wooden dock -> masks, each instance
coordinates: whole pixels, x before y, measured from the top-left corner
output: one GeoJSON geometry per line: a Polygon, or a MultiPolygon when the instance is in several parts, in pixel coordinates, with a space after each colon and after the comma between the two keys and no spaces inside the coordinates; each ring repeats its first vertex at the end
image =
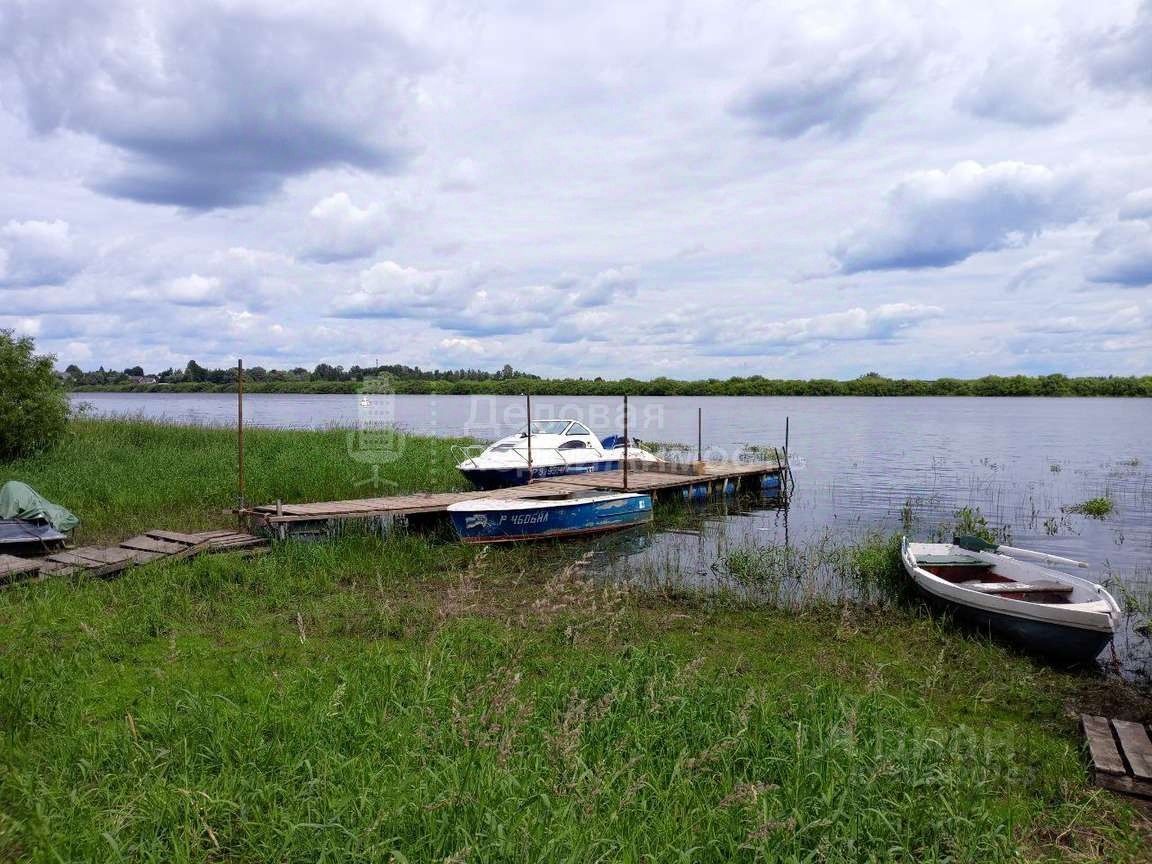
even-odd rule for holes
{"type": "MultiPolygon", "coordinates": [[[[280,503],[247,508],[242,512],[252,530],[269,531],[283,537],[294,523],[324,523],[361,519],[389,519],[400,517],[445,514],[451,504],[487,497],[520,498],[548,495],[563,495],[590,489],[620,491],[625,489],[623,470],[616,470],[535,480],[529,484],[492,491],[469,491],[411,494],[349,500],[290,504],[280,503]]],[[[719,493],[730,487],[735,491],[760,490],[763,477],[772,476],[785,483],[786,466],[775,463],[659,463],[637,462],[629,465],[627,491],[651,493],[655,497],[672,493],[708,495],[719,493]]]]}
{"type": "Polygon", "coordinates": [[[1140,723],[1083,714],[1081,721],[1087,742],[1097,785],[1114,791],[1145,798],[1152,798],[1152,741],[1145,726],[1140,723]]]}
{"type": "Polygon", "coordinates": [[[267,545],[267,539],[249,534],[225,530],[189,533],[154,530],[125,540],[115,546],[107,547],[87,546],[57,551],[40,558],[24,558],[0,554],[0,587],[50,576],[80,575],[103,578],[115,576],[128,568],[163,559],[177,560],[207,553],[243,550],[254,550],[267,545]]]}

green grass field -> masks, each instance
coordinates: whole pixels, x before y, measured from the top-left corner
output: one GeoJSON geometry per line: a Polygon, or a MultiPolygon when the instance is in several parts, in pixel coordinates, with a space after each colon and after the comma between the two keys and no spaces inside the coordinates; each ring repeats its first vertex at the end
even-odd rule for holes
{"type": "MultiPolygon", "coordinates": [[[[0,465],[0,483],[10,479],[24,480],[48,498],[71,508],[83,520],[76,538],[82,542],[120,539],[146,529],[200,530],[236,524],[228,511],[237,505],[237,448],[235,432],[218,427],[177,425],[153,421],[80,419],[72,422],[69,434],[57,449],[38,457],[0,465]]],[[[246,500],[253,504],[267,504],[279,499],[292,502],[368,497],[418,490],[463,488],[463,480],[454,468],[453,441],[401,435],[384,439],[359,436],[348,430],[301,431],[252,428],[245,431],[246,500]]]]}
{"type": "MultiPolygon", "coordinates": [[[[1070,706],[1126,696],[1115,686],[1044,668],[944,626],[913,607],[886,610],[819,604],[802,613],[744,607],[725,598],[659,598],[595,583],[581,573],[583,545],[477,550],[423,537],[398,535],[388,539],[350,536],[328,544],[284,544],[254,559],[223,555],[136,569],[114,581],[57,579],[0,592],[0,860],[208,862],[465,861],[1147,861],[1148,823],[1139,810],[1090,786],[1070,706]]],[[[8,471],[82,512],[94,533],[177,522],[229,494],[227,463],[203,487],[189,475],[196,453],[227,459],[227,432],[111,424],[85,423],[67,448],[8,471]],[[109,473],[81,454],[80,439],[118,460],[109,473]],[[102,512],[100,489],[111,475],[127,487],[107,496],[115,515],[102,512]]],[[[327,450],[336,433],[281,433],[253,437],[253,457],[291,475],[262,482],[268,498],[346,495],[357,474],[327,450]]],[[[889,544],[857,550],[861,580],[891,569],[889,544]]],[[[391,476],[421,486],[415,459],[391,476]]],[[[442,444],[410,441],[413,454],[442,444]]]]}

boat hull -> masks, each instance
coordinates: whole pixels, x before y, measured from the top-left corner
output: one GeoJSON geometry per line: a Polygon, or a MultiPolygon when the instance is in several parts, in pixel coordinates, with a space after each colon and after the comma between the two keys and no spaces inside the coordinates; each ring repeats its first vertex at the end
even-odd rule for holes
{"type": "Polygon", "coordinates": [[[903,540],[900,553],[905,570],[919,592],[929,600],[932,606],[953,618],[958,623],[1003,640],[1025,652],[1061,664],[1090,663],[1112,640],[1119,607],[1104,587],[1085,579],[997,553],[974,551],[946,543],[909,543],[903,540]]]}
{"type": "Polygon", "coordinates": [[[622,469],[622,459],[598,460],[593,462],[550,465],[533,465],[530,473],[528,467],[484,468],[460,468],[461,473],[479,490],[492,490],[526,484],[532,480],[616,470],[622,469]]]}
{"type": "Polygon", "coordinates": [[[1061,664],[1078,664],[1092,662],[1112,641],[1112,634],[1095,630],[986,610],[942,598],[917,584],[919,592],[937,612],[948,616],[969,629],[1001,640],[1026,653],[1061,664]]]}
{"type": "Polygon", "coordinates": [[[621,530],[652,522],[652,503],[649,495],[627,495],[610,500],[566,502],[516,510],[481,506],[449,512],[454,529],[462,541],[468,543],[491,543],[557,539],[621,530]]]}

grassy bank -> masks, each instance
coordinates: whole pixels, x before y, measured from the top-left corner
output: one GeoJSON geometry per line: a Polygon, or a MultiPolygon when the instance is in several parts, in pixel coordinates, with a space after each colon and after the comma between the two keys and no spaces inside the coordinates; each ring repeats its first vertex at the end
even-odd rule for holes
{"type": "MultiPolygon", "coordinates": [[[[235,432],[209,426],[184,426],[152,421],[74,419],[61,446],[38,457],[0,465],[0,483],[10,479],[22,480],[75,512],[83,521],[76,540],[86,542],[122,538],[147,529],[200,530],[236,524],[228,511],[237,504],[237,449],[235,432]]],[[[463,481],[453,467],[452,440],[418,437],[362,437],[345,430],[300,431],[251,428],[245,431],[246,499],[252,503],[345,499],[412,491],[459,488],[463,481]]]]}
{"type": "MultiPolygon", "coordinates": [[[[881,861],[1145,860],[1148,824],[1132,806],[1090,787],[1070,708],[1124,698],[1124,693],[1093,679],[1051,671],[941,625],[912,606],[884,610],[817,602],[798,614],[716,597],[642,594],[585,578],[581,544],[479,551],[415,535],[352,537],[320,545],[285,544],[254,560],[225,555],[136,569],[115,582],[54,580],[0,593],[0,860],[59,861],[881,861]]],[[[83,493],[88,518],[111,533],[117,521],[172,525],[228,494],[227,432],[90,421],[64,449],[22,466],[83,493]],[[172,449],[222,458],[205,499],[184,472],[165,479],[164,464],[190,471],[197,462],[172,449]],[[117,516],[102,513],[100,460],[120,459],[112,473],[136,492],[109,498],[117,516]]],[[[329,451],[335,432],[258,435],[253,449],[290,476],[273,475],[265,497],[334,497],[356,480],[329,451]]],[[[876,541],[846,555],[862,584],[880,584],[895,572],[891,544],[876,541]]],[[[383,468],[387,478],[425,488],[441,481],[399,461],[383,468]]],[[[756,576],[773,562],[766,556],[745,568],[756,576]]],[[[414,455],[442,444],[409,441],[414,455]]]]}
{"type": "Polygon", "coordinates": [[[28,860],[268,861],[407,860],[824,860],[1009,861],[1018,856],[1139,861],[1141,835],[1126,804],[1090,790],[1066,703],[1083,684],[955,634],[924,617],[821,606],[803,615],[661,603],[582,581],[566,550],[484,555],[412,537],[281,548],[253,562],[221,557],[135,571],[115,583],[49,583],[0,595],[2,749],[0,849],[28,860]]]}

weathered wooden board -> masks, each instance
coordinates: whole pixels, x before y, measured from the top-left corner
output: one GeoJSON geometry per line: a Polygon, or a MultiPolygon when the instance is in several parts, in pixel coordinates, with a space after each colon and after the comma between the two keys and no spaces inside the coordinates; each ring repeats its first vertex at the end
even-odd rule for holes
{"type": "Polygon", "coordinates": [[[1126,771],[1107,719],[1102,717],[1083,715],[1081,719],[1095,771],[1115,775],[1125,775],[1126,771]]]}
{"type": "MultiPolygon", "coordinates": [[[[45,559],[47,563],[64,565],[68,573],[77,572],[97,578],[115,574],[129,566],[131,562],[127,560],[111,563],[102,563],[67,551],[54,554],[45,559]]],[[[61,575],[65,573],[64,569],[52,571],[54,575],[61,575]]]]}
{"type": "Polygon", "coordinates": [[[113,564],[132,561],[134,557],[132,550],[116,548],[107,548],[86,546],[74,549],[67,550],[71,555],[89,560],[96,564],[113,564]]]}
{"type": "Polygon", "coordinates": [[[38,574],[42,568],[39,561],[0,553],[0,582],[6,583],[30,578],[38,574]]]}
{"type": "Polygon", "coordinates": [[[123,541],[119,544],[122,548],[140,550],[167,555],[182,551],[188,547],[186,545],[164,540],[159,540],[146,535],[139,535],[123,541]]]}
{"type": "Polygon", "coordinates": [[[1081,719],[1088,744],[1097,785],[1117,792],[1152,799],[1152,744],[1144,724],[1123,720],[1109,720],[1103,717],[1082,714],[1081,719]]]}
{"type": "Polygon", "coordinates": [[[149,537],[158,540],[178,543],[187,546],[192,546],[202,542],[201,538],[191,534],[162,530],[153,530],[145,533],[149,537]]]}
{"type": "Polygon", "coordinates": [[[69,576],[75,573],[82,572],[84,568],[78,565],[53,561],[46,559],[41,559],[41,574],[55,576],[69,576]]]}
{"type": "Polygon", "coordinates": [[[1147,732],[1142,724],[1120,720],[1113,720],[1112,724],[1120,741],[1122,751],[1134,777],[1143,780],[1152,780],[1152,743],[1147,732]]]}
{"type": "Polygon", "coordinates": [[[140,549],[125,548],[121,547],[126,553],[131,554],[131,560],[133,564],[140,565],[152,562],[152,561],[166,557],[164,553],[147,551],[140,549]]]}

